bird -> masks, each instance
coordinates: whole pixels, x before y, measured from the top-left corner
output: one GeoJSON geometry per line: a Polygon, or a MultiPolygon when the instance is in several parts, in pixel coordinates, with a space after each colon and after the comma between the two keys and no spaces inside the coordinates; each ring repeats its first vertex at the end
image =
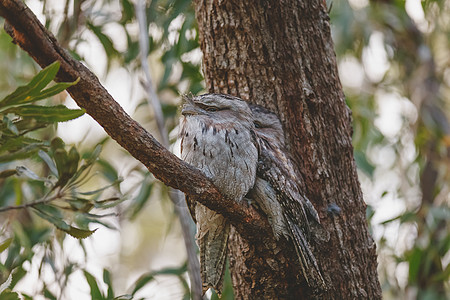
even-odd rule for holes
{"type": "MultiPolygon", "coordinates": [[[[181,112],[182,118],[180,123],[181,159],[198,168],[214,183],[223,196],[239,203],[254,185],[258,158],[258,147],[254,130],[255,129],[251,110],[245,101],[233,96],[221,94],[205,94],[197,96],[185,96],[181,112]]],[[[220,293],[222,289],[227,253],[227,247],[230,225],[226,218],[192,199],[188,198],[188,205],[197,225],[196,239],[199,247],[203,292],[212,287],[216,292],[220,293]]]]}
{"type": "Polygon", "coordinates": [[[282,236],[292,242],[297,254],[299,263],[304,277],[309,286],[318,291],[326,290],[326,285],[308,241],[313,237],[318,237],[321,241],[327,239],[319,236],[326,234],[320,224],[320,219],[316,210],[311,202],[300,188],[298,182],[303,179],[298,169],[286,148],[284,133],[281,123],[277,115],[264,107],[253,104],[249,104],[254,118],[255,132],[259,149],[259,155],[257,167],[257,175],[254,186],[247,196],[251,202],[256,203],[266,215],[275,237],[278,241],[282,236]]]}

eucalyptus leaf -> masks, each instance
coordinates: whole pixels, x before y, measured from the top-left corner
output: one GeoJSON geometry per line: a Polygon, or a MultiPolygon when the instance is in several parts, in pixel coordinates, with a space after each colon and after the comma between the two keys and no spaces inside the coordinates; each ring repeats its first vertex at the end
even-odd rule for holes
{"type": "Polygon", "coordinates": [[[99,200],[94,201],[94,206],[97,208],[104,208],[102,209],[114,207],[120,203],[125,200],[125,197],[111,197],[111,198],[99,200]]]}
{"type": "Polygon", "coordinates": [[[106,300],[106,299],[101,292],[96,280],[94,276],[85,270],[86,271],[83,271],[85,277],[89,285],[90,289],[90,291],[91,299],[100,300],[106,300]]]}
{"type": "Polygon", "coordinates": [[[38,95],[40,91],[52,81],[56,75],[59,69],[60,63],[56,61],[45,68],[38,73],[27,85],[18,87],[15,91],[0,101],[0,109],[8,106],[21,104],[26,103],[34,96],[38,95]]]}
{"type": "Polygon", "coordinates": [[[67,172],[69,177],[72,177],[76,172],[78,168],[78,165],[80,160],[80,156],[76,148],[72,146],[68,153],[68,163],[67,172]]]}
{"type": "Polygon", "coordinates": [[[34,207],[34,211],[38,216],[54,225],[57,228],[65,232],[66,232],[70,230],[70,226],[62,219],[62,216],[56,216],[52,214],[49,214],[48,211],[44,211],[44,209],[47,209],[46,205],[40,205],[34,207]]]}
{"type": "Polygon", "coordinates": [[[94,205],[93,204],[90,200],[84,199],[77,197],[76,199],[72,199],[66,200],[66,201],[74,211],[84,212],[88,212],[92,209],[94,205]]]}
{"type": "Polygon", "coordinates": [[[39,157],[44,161],[49,168],[52,173],[56,176],[58,176],[58,171],[56,166],[53,160],[45,151],[39,150],[38,153],[39,157]]]}
{"type": "Polygon", "coordinates": [[[103,32],[102,28],[91,23],[87,23],[88,30],[89,28],[99,40],[103,47],[108,57],[114,57],[118,56],[119,52],[115,49],[114,45],[110,37],[103,33],[103,32]]]}
{"type": "Polygon", "coordinates": [[[50,292],[47,287],[44,287],[44,295],[47,299],[52,300],[57,300],[57,297],[50,292]]]}
{"type": "Polygon", "coordinates": [[[53,215],[48,213],[48,210],[44,212],[44,208],[47,209],[50,207],[43,205],[38,206],[40,207],[34,207],[34,211],[37,215],[51,223],[58,229],[63,231],[75,238],[79,239],[83,239],[88,237],[92,235],[96,230],[88,230],[77,228],[67,224],[63,219],[58,216],[53,215]]]}
{"type": "Polygon", "coordinates": [[[103,272],[103,280],[106,284],[108,288],[107,291],[107,299],[113,299],[114,297],[114,293],[113,289],[111,276],[110,272],[106,269],[104,269],[103,272]]]}
{"type": "Polygon", "coordinates": [[[41,122],[43,121],[50,122],[63,122],[75,119],[81,116],[85,113],[85,109],[70,109],[62,105],[50,106],[26,105],[14,107],[8,109],[3,113],[13,113],[22,117],[32,117],[41,122]]]}
{"type": "Polygon", "coordinates": [[[21,300],[16,292],[12,292],[7,290],[0,294],[0,298],[3,300],[21,300]]]}
{"type": "MultiPolygon", "coordinates": [[[[43,144],[33,144],[25,147],[17,151],[10,153],[6,154],[2,154],[0,157],[0,163],[3,163],[12,161],[25,159],[30,157],[37,153],[40,148],[42,148],[43,144]]],[[[0,153],[2,152],[1,150],[0,153]]]]}
{"type": "Polygon", "coordinates": [[[91,230],[82,229],[71,226],[68,227],[70,227],[69,230],[65,231],[68,234],[75,238],[79,239],[83,239],[88,237],[92,235],[97,229],[91,230]]]}
{"type": "Polygon", "coordinates": [[[148,283],[154,280],[155,278],[155,276],[151,273],[147,273],[149,274],[145,274],[139,277],[137,281],[135,282],[134,287],[132,293],[132,295],[134,295],[142,288],[148,283]]]}
{"type": "Polygon", "coordinates": [[[35,139],[24,136],[3,136],[0,140],[2,142],[0,148],[0,153],[5,152],[10,152],[10,153],[21,150],[25,147],[33,145],[39,146],[43,146],[45,142],[35,139]]]}
{"type": "Polygon", "coordinates": [[[150,181],[147,177],[147,179],[143,180],[138,195],[133,199],[131,204],[128,210],[130,211],[130,220],[131,220],[135,219],[138,214],[142,209],[149,199],[154,186],[154,181],[150,181]]]}
{"type": "Polygon", "coordinates": [[[81,78],[77,78],[74,82],[63,82],[57,83],[51,87],[42,91],[39,95],[33,97],[26,102],[32,102],[40,100],[45,99],[58,94],[70,87],[78,83],[80,79],[81,78]]]}
{"type": "MultiPolygon", "coordinates": [[[[100,193],[105,190],[111,187],[115,186],[124,180],[120,179],[112,183],[103,187],[92,191],[84,192],[80,192],[79,194],[87,196],[92,195],[94,195],[100,193]]],[[[118,200],[117,198],[113,198],[113,199],[101,201],[97,201],[99,202],[103,202],[114,201],[118,200]]]]}
{"type": "MultiPolygon", "coordinates": [[[[7,249],[10,245],[13,240],[13,238],[9,238],[0,243],[0,253],[1,253],[7,249]]],[[[1,290],[0,292],[1,294],[1,290]]]]}

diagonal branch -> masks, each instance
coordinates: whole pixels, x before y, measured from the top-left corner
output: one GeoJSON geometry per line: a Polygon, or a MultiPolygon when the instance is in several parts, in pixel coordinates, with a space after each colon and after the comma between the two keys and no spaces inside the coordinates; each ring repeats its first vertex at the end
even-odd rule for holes
{"type": "Polygon", "coordinates": [[[103,127],[105,131],[135,158],[144,164],[153,175],[167,185],[193,196],[207,207],[227,217],[230,221],[243,236],[251,240],[260,238],[270,232],[270,228],[266,219],[253,208],[245,203],[238,203],[224,198],[208,178],[199,170],[179,159],[160,144],[138,123],[130,117],[112,97],[100,83],[97,77],[80,62],[72,58],[66,50],[61,47],[53,35],[44,28],[30,9],[21,0],[0,0],[0,15],[6,20],[5,29],[12,38],[14,43],[18,45],[30,55],[42,68],[57,60],[61,65],[56,80],[68,82],[80,78],[79,83],[69,88],[68,92],[76,102],[80,106],[103,127]]]}

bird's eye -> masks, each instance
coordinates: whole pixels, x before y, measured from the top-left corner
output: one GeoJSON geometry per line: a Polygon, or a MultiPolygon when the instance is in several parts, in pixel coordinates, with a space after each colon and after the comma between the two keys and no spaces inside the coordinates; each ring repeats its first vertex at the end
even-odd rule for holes
{"type": "Polygon", "coordinates": [[[255,128],[261,128],[262,126],[262,124],[260,122],[256,121],[254,121],[254,124],[255,128]]]}
{"type": "Polygon", "coordinates": [[[214,112],[218,111],[218,108],[214,107],[208,107],[204,109],[209,112],[214,112]]]}

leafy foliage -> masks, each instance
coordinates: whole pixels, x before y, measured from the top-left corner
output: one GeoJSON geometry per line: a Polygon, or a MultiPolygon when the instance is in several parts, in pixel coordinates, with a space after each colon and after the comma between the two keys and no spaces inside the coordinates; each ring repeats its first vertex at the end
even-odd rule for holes
{"type": "MultiPolygon", "coordinates": [[[[406,6],[418,1],[346,1],[333,1],[330,12],[334,41],[348,105],[352,108],[354,132],[353,141],[355,158],[369,206],[367,213],[379,250],[381,279],[385,298],[445,299],[448,294],[450,270],[448,259],[450,243],[449,216],[449,130],[448,33],[448,4],[442,0],[421,1],[423,19],[414,18],[406,6]],[[384,118],[386,107],[397,112],[388,120],[384,118]],[[402,207],[394,215],[389,208],[395,205],[402,207]]],[[[10,44],[10,36],[0,30],[0,54],[6,59],[0,60],[0,94],[4,95],[11,85],[25,84],[0,101],[0,233],[0,284],[13,274],[11,283],[2,292],[1,299],[17,299],[16,285],[27,276],[27,264],[38,265],[41,272],[48,265],[59,278],[56,288],[42,279],[38,293],[49,299],[64,299],[64,289],[72,275],[82,273],[93,299],[133,299],[159,277],[174,277],[181,287],[182,298],[188,298],[190,292],[186,280],[186,266],[146,272],[128,287],[120,286],[119,274],[113,267],[103,270],[102,279],[79,263],[57,260],[54,253],[62,250],[67,234],[78,238],[80,247],[85,250],[83,239],[92,236],[98,225],[116,229],[107,217],[120,212],[120,222],[139,222],[145,208],[152,204],[149,200],[151,196],[167,199],[167,191],[145,170],[138,166],[131,166],[128,175],[137,177],[125,193],[121,193],[119,170],[108,161],[109,155],[99,152],[108,141],[104,140],[86,150],[87,146],[68,146],[49,129],[57,122],[65,122],[83,114],[83,110],[72,110],[60,105],[39,105],[35,103],[56,94],[76,83],[58,83],[46,88],[57,72],[57,62],[33,77],[37,68],[31,59],[10,44]],[[94,170],[103,176],[92,176],[94,170]],[[122,202],[127,196],[131,201],[122,202]]],[[[171,130],[177,126],[177,103],[171,100],[183,93],[197,93],[203,89],[198,42],[198,32],[191,0],[155,0],[147,2],[146,8],[150,53],[148,57],[167,126],[171,130]]],[[[50,1],[42,1],[46,27],[55,32],[59,41],[78,59],[89,61],[84,47],[96,41],[106,57],[106,76],[119,67],[129,74],[141,74],[134,2],[130,0],[66,0],[61,14],[55,13],[50,1]]],[[[133,115],[150,127],[154,119],[149,116],[146,101],[141,101],[133,115]]],[[[146,235],[140,235],[141,242],[122,242],[124,247],[142,247],[153,244],[154,231],[147,228],[146,235]]],[[[231,283],[227,280],[222,298],[233,299],[231,283]]],[[[170,214],[174,208],[161,201],[165,213],[170,214]]],[[[121,153],[118,161],[127,160],[127,154],[121,153]]],[[[174,219],[170,219],[169,229],[173,229],[174,219]]],[[[24,299],[33,299],[28,295],[20,293],[24,299]]],[[[145,257],[151,256],[145,247],[145,257]]]]}
{"type": "Polygon", "coordinates": [[[413,1],[372,1],[367,3],[352,1],[342,1],[332,4],[331,19],[334,23],[333,30],[347,100],[353,112],[355,159],[362,173],[362,181],[368,195],[373,195],[369,203],[375,207],[369,207],[375,234],[378,240],[381,279],[385,297],[397,299],[403,297],[422,299],[447,299],[449,291],[449,266],[448,261],[450,233],[448,223],[449,215],[449,187],[448,172],[450,147],[448,141],[450,135],[448,110],[449,88],[445,75],[448,53],[448,17],[448,5],[443,1],[422,1],[414,12],[411,7],[413,1]],[[391,219],[381,214],[393,214],[378,204],[379,200],[392,207],[392,203],[401,203],[401,207],[391,219]],[[346,68],[353,71],[352,75],[346,81],[346,68]],[[417,12],[423,11],[423,19],[417,12]],[[394,181],[386,182],[385,178],[390,178],[394,181]]]}
{"type": "MultiPolygon", "coordinates": [[[[121,195],[103,199],[99,197],[107,187],[117,186],[120,180],[116,180],[106,187],[91,191],[82,191],[81,187],[89,180],[89,173],[100,155],[101,145],[96,146],[94,150],[81,156],[75,147],[68,148],[60,138],[55,138],[50,142],[37,138],[36,131],[47,126],[76,118],[84,114],[83,109],[69,109],[63,105],[45,106],[30,104],[55,95],[77,83],[57,83],[47,88],[45,87],[55,78],[60,63],[56,62],[39,72],[28,84],[20,87],[0,101],[0,161],[2,169],[0,183],[1,189],[0,193],[1,234],[3,238],[0,244],[0,252],[6,252],[5,260],[0,261],[0,283],[13,274],[13,279],[7,286],[12,289],[26,273],[23,268],[24,262],[31,262],[34,256],[33,246],[41,245],[49,249],[55,248],[52,227],[78,239],[88,238],[95,230],[89,230],[89,224],[102,217],[91,213],[92,208],[102,209],[116,205],[122,199],[121,195]],[[39,173],[48,175],[44,177],[25,165],[33,163],[33,169],[40,169],[39,173]],[[19,210],[18,216],[14,211],[19,210]],[[35,136],[31,137],[32,132],[35,136]]],[[[41,268],[46,264],[53,265],[52,259],[46,255],[41,260],[41,268]]],[[[5,291],[1,296],[17,299],[17,293],[5,291]]],[[[65,234],[57,234],[59,243],[63,242],[65,234]]],[[[44,287],[43,294],[50,298],[51,292],[44,287]]]]}
{"type": "MultiPolygon", "coordinates": [[[[114,229],[108,217],[116,213],[97,214],[92,211],[123,211],[126,218],[132,220],[140,215],[155,187],[155,179],[140,167],[136,167],[129,171],[144,175],[142,181],[134,185],[127,196],[121,195],[119,184],[121,180],[114,166],[101,156],[100,150],[108,140],[102,141],[92,149],[81,151],[79,146],[68,146],[59,138],[54,138],[54,132],[48,133],[48,128],[57,122],[69,121],[83,114],[84,110],[71,110],[61,105],[35,105],[37,101],[53,96],[75,83],[58,83],[46,89],[47,84],[55,77],[59,65],[55,63],[30,80],[20,72],[12,72],[16,81],[29,83],[5,98],[0,109],[3,118],[0,151],[0,206],[0,215],[6,216],[2,235],[9,238],[0,242],[7,256],[4,261],[0,259],[0,282],[9,274],[14,274],[10,289],[28,275],[23,266],[28,263],[40,265],[39,273],[49,265],[59,279],[56,285],[43,281],[38,293],[49,299],[64,297],[65,286],[71,276],[82,270],[93,299],[132,299],[132,294],[115,295],[111,276],[108,270],[104,270],[103,282],[79,264],[69,260],[63,261],[54,256],[53,251],[63,251],[63,244],[67,235],[82,239],[92,236],[97,228],[91,225],[98,224],[114,229]],[[110,183],[100,189],[98,176],[90,175],[96,170],[110,183]],[[125,206],[116,207],[127,197],[132,199],[125,206]],[[47,253],[42,257],[31,251],[33,247],[42,249],[36,253],[47,253]],[[116,191],[107,197],[102,195],[112,190],[116,191]],[[22,218],[28,219],[25,223],[17,222],[22,218]],[[133,189],[141,192],[132,195],[133,189]],[[58,230],[53,238],[54,227],[58,230]],[[103,291],[104,284],[108,289],[103,291]]],[[[138,36],[130,25],[136,24],[134,6],[131,1],[99,1],[91,7],[92,1],[65,1],[62,23],[54,18],[52,10],[47,10],[46,2],[41,13],[46,16],[46,27],[57,28],[57,39],[78,59],[84,59],[82,52],[78,54],[78,47],[94,37],[103,48],[107,61],[107,73],[119,64],[132,72],[140,71],[138,36]],[[127,48],[119,50],[116,34],[108,29],[112,26],[120,27],[126,38],[127,48]],[[119,5],[121,13],[118,17],[116,12],[119,5]]],[[[173,95],[188,92],[196,93],[203,88],[198,48],[198,35],[191,1],[152,1],[147,8],[147,17],[150,29],[150,57],[155,57],[163,71],[157,85],[158,92],[173,95]],[[193,57],[192,52],[197,52],[197,58],[193,57]]],[[[21,57],[16,48],[9,45],[10,39],[5,33],[0,32],[0,51],[10,51],[12,62],[18,56],[22,65],[18,68],[23,70],[30,65],[33,72],[35,66],[27,56],[21,57]]],[[[162,274],[175,276],[184,288],[184,298],[189,298],[190,291],[185,279],[186,267],[153,272],[141,289],[162,274]]],[[[177,123],[177,105],[169,101],[161,104],[168,128],[172,129],[177,123]]],[[[143,101],[138,107],[137,114],[148,109],[143,101]]],[[[162,188],[161,193],[162,199],[167,199],[167,189],[162,188]]],[[[80,239],[80,246],[84,249],[84,244],[80,239]]],[[[31,296],[21,293],[26,298],[31,296]]]]}

